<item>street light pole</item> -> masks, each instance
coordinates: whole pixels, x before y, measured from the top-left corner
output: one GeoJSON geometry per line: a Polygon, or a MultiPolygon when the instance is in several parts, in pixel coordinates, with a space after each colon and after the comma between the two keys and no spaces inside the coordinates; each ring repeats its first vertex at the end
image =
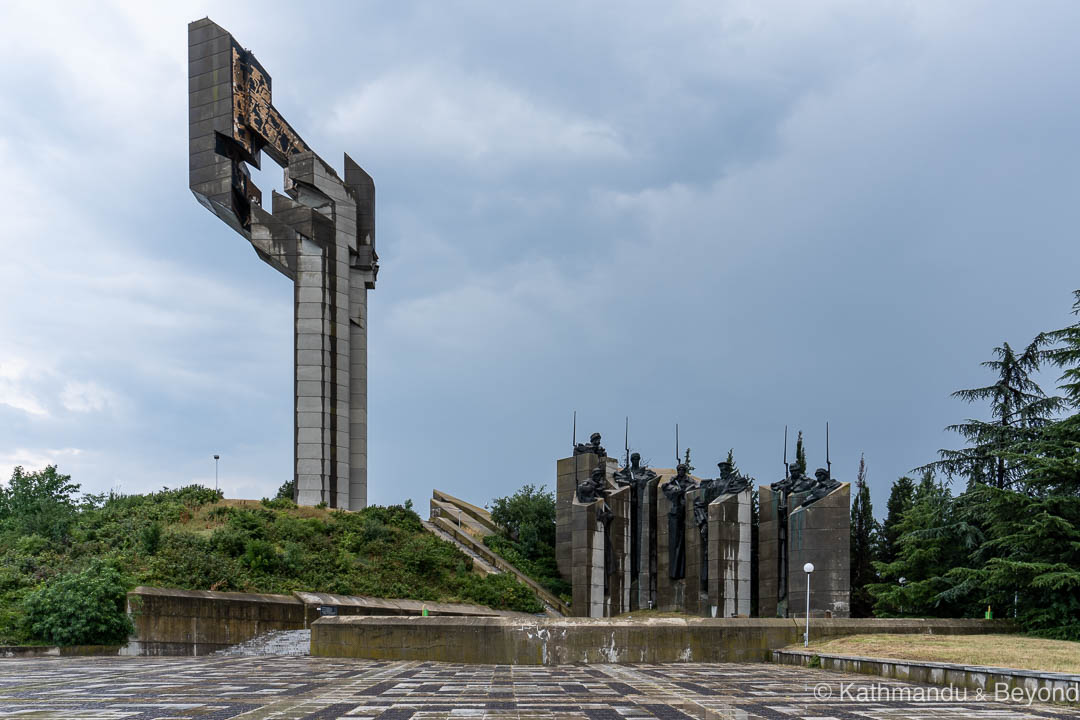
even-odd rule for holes
{"type": "Polygon", "coordinates": [[[806,605],[806,613],[804,643],[804,647],[808,647],[809,639],[810,602],[810,578],[811,574],[814,570],[814,565],[808,562],[804,565],[803,569],[806,574],[807,578],[806,605]]]}
{"type": "Polygon", "coordinates": [[[215,461],[215,491],[217,492],[219,488],[218,477],[218,463],[220,455],[214,453],[213,457],[215,461]]]}

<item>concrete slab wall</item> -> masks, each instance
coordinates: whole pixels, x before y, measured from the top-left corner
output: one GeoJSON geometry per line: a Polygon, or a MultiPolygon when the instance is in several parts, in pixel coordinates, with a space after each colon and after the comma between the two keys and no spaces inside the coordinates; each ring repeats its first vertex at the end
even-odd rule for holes
{"type": "Polygon", "coordinates": [[[822,617],[828,613],[835,618],[850,617],[850,483],[843,483],[840,487],[807,507],[797,507],[790,512],[788,524],[789,568],[789,617],[804,616],[806,611],[806,575],[803,571],[804,564],[810,562],[816,567],[811,576],[810,611],[812,617],[822,617]]]}
{"type": "Polygon", "coordinates": [[[768,485],[761,485],[759,489],[758,580],[758,615],[762,618],[776,617],[778,613],[778,559],[779,547],[778,536],[779,528],[777,523],[779,495],[773,492],[768,485]]]}
{"type": "Polygon", "coordinates": [[[495,616],[507,618],[532,619],[530,614],[499,611],[477,605],[301,592],[283,595],[181,590],[140,586],[127,594],[127,608],[136,630],[119,654],[187,656],[208,654],[249,640],[270,631],[305,629],[318,618],[320,606],[333,606],[341,616],[359,615],[396,616],[420,615],[425,609],[432,616],[495,616]]]}
{"type": "MultiPolygon", "coordinates": [[[[312,623],[312,655],[326,657],[427,661],[459,663],[547,665],[575,663],[767,662],[772,658],[772,651],[798,642],[803,632],[802,622],[788,619],[699,618],[601,619],[575,618],[513,620],[506,618],[419,618],[327,617],[312,623]]],[[[1008,631],[1013,627],[1007,622],[979,620],[852,619],[815,621],[812,629],[815,637],[835,637],[864,633],[978,634],[1008,631]]]]}
{"type": "Polygon", "coordinates": [[[564,458],[557,461],[556,489],[556,559],[559,573],[566,582],[573,582],[572,563],[573,542],[572,531],[573,504],[578,483],[588,479],[600,460],[597,456],[591,453],[572,457],[564,458]]]}
{"type": "Polygon", "coordinates": [[[307,625],[304,602],[291,595],[279,595],[177,590],[156,588],[138,587],[127,595],[128,612],[136,629],[129,643],[129,655],[204,655],[251,639],[268,631],[304,629],[307,625]]]}
{"type": "Polygon", "coordinates": [[[749,488],[740,493],[721,496],[712,502],[709,507],[709,576],[708,613],[702,613],[711,615],[714,607],[716,617],[750,616],[751,606],[751,492],[749,488]]]}

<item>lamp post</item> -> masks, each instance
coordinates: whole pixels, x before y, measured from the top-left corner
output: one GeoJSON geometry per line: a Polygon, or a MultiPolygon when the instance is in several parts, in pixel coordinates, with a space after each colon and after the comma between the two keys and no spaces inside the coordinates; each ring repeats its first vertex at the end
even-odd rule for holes
{"type": "Polygon", "coordinates": [[[214,453],[213,458],[215,461],[215,491],[218,491],[218,463],[220,455],[214,453]]]}
{"type": "Polygon", "coordinates": [[[804,640],[804,647],[808,647],[809,639],[810,600],[810,578],[811,574],[814,570],[814,565],[808,561],[803,567],[804,572],[806,573],[807,579],[806,604],[806,620],[804,640]]]}
{"type": "MultiPolygon", "coordinates": [[[[898,580],[902,592],[906,581],[906,577],[900,577],[898,580]]],[[[903,595],[901,591],[900,614],[903,615],[903,607],[902,603],[903,595]]]]}

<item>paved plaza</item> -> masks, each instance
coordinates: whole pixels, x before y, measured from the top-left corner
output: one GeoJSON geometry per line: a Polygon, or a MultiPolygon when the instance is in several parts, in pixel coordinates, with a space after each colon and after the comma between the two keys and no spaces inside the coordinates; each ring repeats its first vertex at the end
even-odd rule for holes
{"type": "MultiPolygon", "coordinates": [[[[970,696],[964,701],[939,702],[896,699],[858,700],[857,690],[876,686],[872,678],[765,664],[594,665],[558,667],[463,665],[411,662],[339,661],[306,657],[225,657],[195,658],[73,658],[0,660],[0,718],[30,718],[166,720],[170,718],[332,720],[339,718],[379,718],[387,720],[442,718],[587,718],[591,720],[721,718],[818,719],[959,719],[1080,718],[1080,708],[999,703],[970,696]],[[842,698],[842,683],[850,696],[842,698]]],[[[926,692],[929,688],[889,683],[887,688],[926,692]]]]}

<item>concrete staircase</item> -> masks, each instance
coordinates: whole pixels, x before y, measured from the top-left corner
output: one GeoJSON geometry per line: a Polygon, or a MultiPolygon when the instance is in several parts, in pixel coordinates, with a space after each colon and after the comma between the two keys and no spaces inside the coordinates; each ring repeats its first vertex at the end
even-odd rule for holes
{"type": "Polygon", "coordinates": [[[456,546],[464,553],[480,563],[481,570],[487,574],[494,572],[506,572],[512,574],[535,593],[545,607],[545,614],[554,617],[571,616],[571,608],[559,598],[497,554],[483,542],[483,538],[497,533],[498,529],[487,511],[441,491],[434,490],[430,506],[430,518],[424,525],[426,529],[456,546]]]}

